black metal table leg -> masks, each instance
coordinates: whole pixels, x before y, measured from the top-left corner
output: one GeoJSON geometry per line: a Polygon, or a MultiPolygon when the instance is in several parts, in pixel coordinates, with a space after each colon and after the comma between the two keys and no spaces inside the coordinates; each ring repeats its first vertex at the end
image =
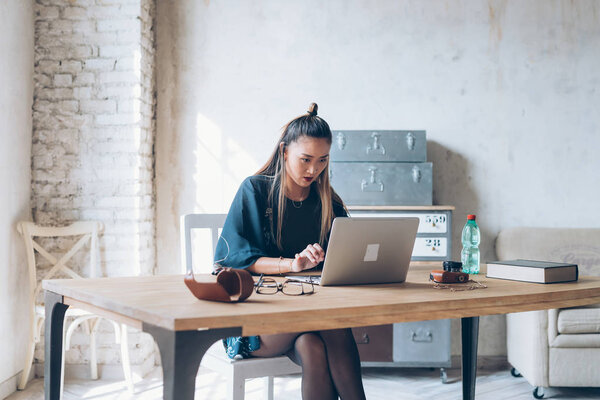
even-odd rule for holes
{"type": "Polygon", "coordinates": [[[241,328],[226,328],[206,330],[180,331],[174,331],[144,323],[143,330],[153,336],[159,347],[163,372],[163,400],[193,400],[195,391],[195,380],[202,356],[215,341],[227,337],[241,335],[241,328]]]}
{"type": "Polygon", "coordinates": [[[479,317],[467,317],[461,319],[462,353],[462,378],[463,400],[474,400],[475,396],[476,370],[477,368],[477,353],[478,339],[479,317]]]}
{"type": "Polygon", "coordinates": [[[61,384],[62,353],[63,339],[63,333],[64,317],[69,305],[63,304],[63,296],[46,290],[45,295],[45,355],[44,374],[45,396],[46,400],[60,400],[61,384]]]}

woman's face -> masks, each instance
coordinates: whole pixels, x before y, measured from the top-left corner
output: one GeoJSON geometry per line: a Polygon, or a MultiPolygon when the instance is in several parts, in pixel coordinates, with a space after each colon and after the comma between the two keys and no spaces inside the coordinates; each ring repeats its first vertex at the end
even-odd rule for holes
{"type": "Polygon", "coordinates": [[[291,143],[285,148],[284,153],[285,166],[288,179],[286,183],[293,186],[287,188],[291,190],[307,188],[316,180],[326,167],[328,163],[331,144],[324,138],[314,138],[305,136],[291,143]]]}

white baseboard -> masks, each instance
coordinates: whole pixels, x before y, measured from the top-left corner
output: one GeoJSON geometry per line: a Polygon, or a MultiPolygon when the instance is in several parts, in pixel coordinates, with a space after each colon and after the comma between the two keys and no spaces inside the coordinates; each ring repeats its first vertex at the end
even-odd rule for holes
{"type": "MultiPolygon", "coordinates": [[[[477,356],[477,369],[500,369],[504,368],[508,370],[510,369],[510,365],[507,360],[507,356],[503,355],[498,356],[477,356]]],[[[460,355],[453,355],[451,358],[452,368],[461,368],[462,363],[462,359],[460,355]]]]}
{"type": "Polygon", "coordinates": [[[19,372],[19,373],[10,378],[9,378],[4,381],[0,383],[0,399],[4,399],[15,392],[17,390],[17,386],[18,378],[20,378],[21,372],[19,372]]]}

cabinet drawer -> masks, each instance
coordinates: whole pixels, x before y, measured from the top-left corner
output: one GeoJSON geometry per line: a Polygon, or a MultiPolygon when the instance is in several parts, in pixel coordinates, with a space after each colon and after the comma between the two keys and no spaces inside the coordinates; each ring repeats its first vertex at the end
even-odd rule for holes
{"type": "Polygon", "coordinates": [[[438,362],[441,367],[445,364],[449,365],[451,360],[450,353],[450,320],[436,320],[432,321],[423,321],[393,324],[393,339],[394,343],[393,358],[394,362],[409,362],[416,366],[421,364],[433,365],[438,362]]]}
{"type": "Polygon", "coordinates": [[[426,131],[384,130],[386,131],[363,130],[338,130],[332,131],[333,137],[333,141],[330,152],[331,161],[350,161],[354,162],[367,161],[387,162],[391,161],[400,162],[422,162],[426,161],[426,131]]]}
{"type": "Polygon", "coordinates": [[[441,234],[448,232],[448,219],[445,213],[421,213],[399,212],[388,212],[364,211],[350,211],[350,217],[380,217],[384,218],[389,217],[415,217],[419,218],[418,233],[437,233],[441,234]]]}
{"type": "Polygon", "coordinates": [[[432,205],[432,163],[374,163],[330,162],[330,180],[332,186],[346,204],[351,205],[432,205]]]}
{"type": "Polygon", "coordinates": [[[448,254],[448,247],[447,245],[448,241],[446,237],[424,237],[418,236],[415,241],[414,247],[413,248],[412,257],[445,258],[448,254]]]}
{"type": "Polygon", "coordinates": [[[389,324],[385,325],[355,328],[351,328],[358,348],[361,361],[376,362],[389,362],[393,361],[393,325],[389,324]]]}

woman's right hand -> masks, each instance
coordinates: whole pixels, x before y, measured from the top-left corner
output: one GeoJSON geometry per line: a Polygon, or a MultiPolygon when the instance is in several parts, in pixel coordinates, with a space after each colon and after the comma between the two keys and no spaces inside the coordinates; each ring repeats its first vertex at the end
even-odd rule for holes
{"type": "Polygon", "coordinates": [[[316,244],[309,245],[301,252],[295,255],[295,257],[291,265],[291,272],[300,272],[304,270],[312,268],[316,266],[325,259],[325,252],[319,244],[315,243],[316,244]]]}

